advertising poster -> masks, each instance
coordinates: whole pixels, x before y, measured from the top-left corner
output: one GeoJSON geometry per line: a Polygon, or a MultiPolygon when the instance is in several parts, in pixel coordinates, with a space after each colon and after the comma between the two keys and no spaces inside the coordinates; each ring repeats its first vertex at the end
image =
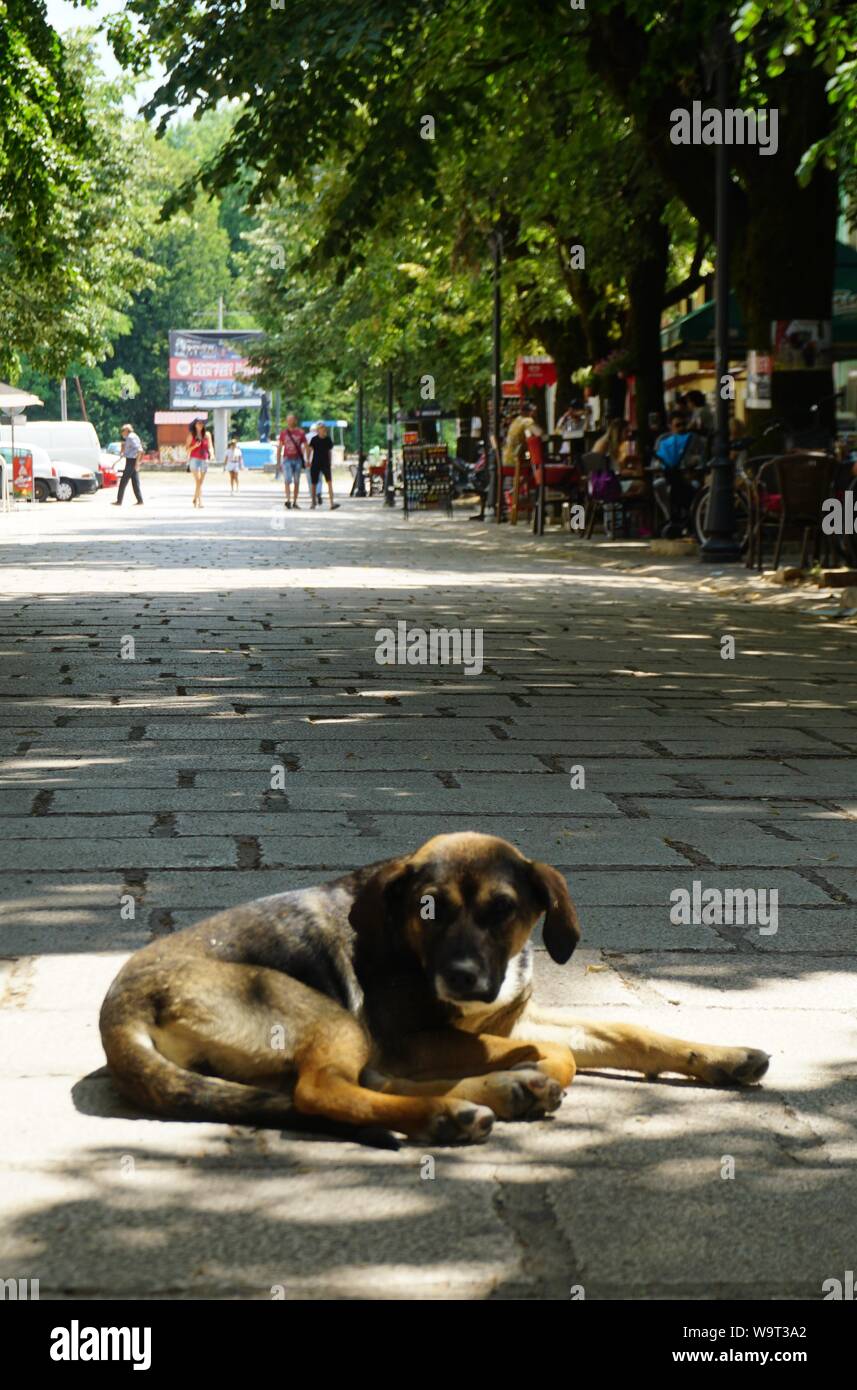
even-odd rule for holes
{"type": "Polygon", "coordinates": [[[258,370],[247,363],[246,350],[250,343],[259,340],[263,335],[259,330],[174,330],[169,333],[169,363],[170,409],[193,409],[200,406],[210,409],[224,408],[228,409],[257,408],[262,404],[262,390],[253,382],[258,370]]]}
{"type": "Polygon", "coordinates": [[[15,454],[13,458],[13,467],[12,471],[13,481],[13,491],[18,494],[27,494],[32,491],[33,483],[33,463],[32,454],[15,454]]]}
{"type": "Polygon", "coordinates": [[[795,319],[772,321],[773,370],[777,371],[798,370],[826,370],[831,363],[832,327],[831,320],[808,320],[795,319]]]}
{"type": "Polygon", "coordinates": [[[772,403],[771,386],[772,359],[770,354],[751,350],[748,354],[747,365],[747,374],[746,407],[750,409],[770,409],[772,403]]]}

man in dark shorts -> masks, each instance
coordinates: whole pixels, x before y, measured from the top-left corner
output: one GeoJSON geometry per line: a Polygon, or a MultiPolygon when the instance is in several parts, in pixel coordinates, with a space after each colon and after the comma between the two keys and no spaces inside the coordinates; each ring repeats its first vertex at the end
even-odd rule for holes
{"type": "Polygon", "coordinates": [[[324,477],[328,489],[330,510],[338,508],[339,504],[335,503],[332,480],[331,459],[333,443],[328,435],[326,426],[321,422],[309,444],[312,510],[317,506],[316,488],[320,477],[324,477]]]}

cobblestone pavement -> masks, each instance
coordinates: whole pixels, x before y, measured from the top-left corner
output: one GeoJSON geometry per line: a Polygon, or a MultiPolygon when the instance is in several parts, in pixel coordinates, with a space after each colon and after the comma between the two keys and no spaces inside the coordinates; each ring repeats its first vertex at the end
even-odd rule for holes
{"type": "Polygon", "coordinates": [[[425,516],[406,523],[374,500],[315,515],[280,512],[272,483],[249,477],[237,499],[212,475],[203,513],[192,512],[186,478],[145,479],[146,507],[112,510],[108,494],[0,519],[3,727],[0,946],[0,1274],[40,1278],[43,1297],[268,1297],[276,1285],[289,1297],[566,1299],[581,1284],[588,1298],[820,1297],[822,1281],[855,1266],[857,839],[855,635],[804,615],[697,592],[682,570],[607,570],[586,544],[425,516]],[[103,1073],[96,1014],[105,988],[129,950],[232,903],[321,879],[461,826],[495,832],[563,869],[581,912],[585,942],[564,969],[539,958],[541,998],[703,1040],[763,1047],[774,1055],[764,1086],[741,1093],[607,1075],[579,1076],[554,1121],[499,1126],[483,1148],[438,1151],[432,1180],[413,1145],[392,1153],[258,1132],[144,1120],[117,1102],[103,1073]],[[484,630],[484,672],[375,664],[375,630],[396,623],[484,630]],[[779,928],[671,925],[670,892],[694,885],[778,890],[779,928]],[[271,766],[283,761],[286,790],[271,790],[271,766]],[[585,789],[571,789],[571,766],[584,768],[585,789]],[[722,637],[735,637],[735,659],[721,658],[722,637]]]}

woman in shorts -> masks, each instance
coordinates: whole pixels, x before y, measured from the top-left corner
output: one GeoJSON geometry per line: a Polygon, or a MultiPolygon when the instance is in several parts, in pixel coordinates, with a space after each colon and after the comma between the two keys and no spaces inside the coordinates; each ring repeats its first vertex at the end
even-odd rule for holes
{"type": "Polygon", "coordinates": [[[244,469],[243,454],[237,438],[233,437],[229,442],[225,458],[225,468],[229,476],[230,488],[230,493],[238,490],[239,482],[239,472],[244,469]]]}
{"type": "Polygon", "coordinates": [[[205,418],[199,417],[192,422],[186,441],[189,467],[194,479],[194,487],[193,506],[202,508],[203,504],[201,499],[202,487],[209,464],[215,452],[211,435],[206,427],[205,418]]]}

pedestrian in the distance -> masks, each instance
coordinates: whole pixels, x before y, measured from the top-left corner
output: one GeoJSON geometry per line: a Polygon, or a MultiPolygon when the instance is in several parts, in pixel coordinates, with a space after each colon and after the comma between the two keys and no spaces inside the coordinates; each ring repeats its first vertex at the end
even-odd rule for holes
{"type": "Polygon", "coordinates": [[[279,435],[277,447],[277,472],[282,462],[284,475],[285,491],[285,508],[299,509],[298,499],[301,474],[307,458],[307,439],[303,430],[299,427],[296,415],[291,413],[286,416],[285,427],[279,435]]]}
{"type": "Polygon", "coordinates": [[[194,487],[193,506],[202,508],[202,488],[209,463],[214,457],[214,448],[212,438],[203,417],[199,417],[192,422],[186,441],[190,470],[194,478],[194,487]]]}
{"type": "Polygon", "coordinates": [[[230,483],[230,493],[239,490],[239,472],[244,470],[243,453],[237,440],[234,436],[229,442],[225,458],[225,468],[228,474],[230,483]]]}
{"type": "Polygon", "coordinates": [[[126,423],[121,428],[122,442],[120,450],[120,454],[124,461],[124,471],[118,487],[117,497],[113,505],[121,506],[126,488],[130,482],[133,488],[136,500],[136,505],[143,505],[143,500],[138,473],[138,461],[142,451],[142,443],[131,424],[126,423]]]}
{"type": "Polygon", "coordinates": [[[312,503],[312,510],[317,508],[316,489],[320,477],[324,478],[327,484],[330,510],[338,508],[339,504],[334,501],[331,461],[333,442],[328,435],[326,426],[321,422],[309,446],[310,454],[310,468],[312,503]]]}

